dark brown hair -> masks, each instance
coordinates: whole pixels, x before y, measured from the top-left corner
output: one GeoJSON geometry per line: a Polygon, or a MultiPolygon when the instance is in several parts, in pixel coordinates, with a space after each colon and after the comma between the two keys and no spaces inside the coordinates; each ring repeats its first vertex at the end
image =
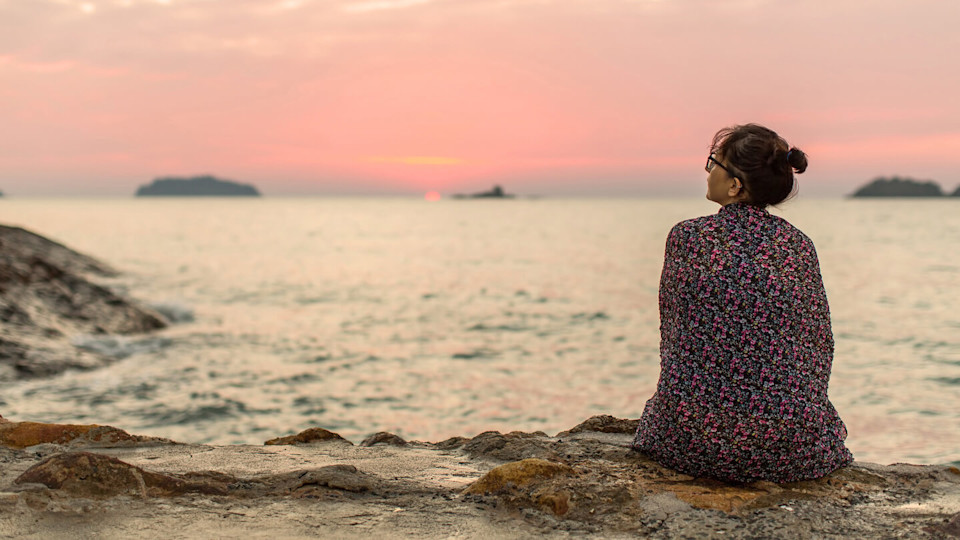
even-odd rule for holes
{"type": "Polygon", "coordinates": [[[715,134],[711,147],[711,154],[715,154],[729,164],[743,184],[747,197],[745,202],[760,207],[779,204],[796,194],[796,183],[794,173],[799,174],[807,169],[807,155],[797,147],[790,147],[788,143],[774,131],[757,124],[746,124],[723,128],[715,134]]]}

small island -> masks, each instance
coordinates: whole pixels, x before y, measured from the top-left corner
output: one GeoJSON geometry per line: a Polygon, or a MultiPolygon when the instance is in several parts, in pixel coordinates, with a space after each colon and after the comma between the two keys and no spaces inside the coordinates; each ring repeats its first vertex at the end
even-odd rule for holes
{"type": "Polygon", "coordinates": [[[502,187],[495,184],[491,190],[472,194],[454,194],[453,198],[459,199],[470,198],[514,198],[516,195],[505,193],[502,187]]]}
{"type": "MultiPolygon", "coordinates": [[[[911,178],[903,178],[895,176],[890,178],[881,177],[860,188],[851,195],[856,198],[865,197],[943,197],[944,193],[938,184],[932,181],[918,181],[911,178]]],[[[957,195],[960,190],[959,188],[953,195],[957,195]]]]}
{"type": "Polygon", "coordinates": [[[171,177],[157,178],[150,184],[139,187],[134,196],[140,197],[147,196],[247,196],[258,197],[262,195],[254,186],[221,179],[207,175],[187,178],[171,177]]]}

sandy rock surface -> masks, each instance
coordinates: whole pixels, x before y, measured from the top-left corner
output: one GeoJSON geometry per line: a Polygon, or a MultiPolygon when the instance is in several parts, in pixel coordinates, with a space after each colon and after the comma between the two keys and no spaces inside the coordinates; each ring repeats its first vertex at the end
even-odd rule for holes
{"type": "Polygon", "coordinates": [[[257,446],[214,446],[185,444],[134,435],[119,436],[107,426],[84,429],[0,420],[0,535],[33,538],[117,538],[143,535],[182,538],[249,536],[256,537],[430,537],[507,538],[559,537],[742,538],[957,538],[960,533],[960,469],[942,466],[856,464],[818,480],[785,484],[760,483],[734,485],[678,474],[629,449],[631,420],[596,417],[554,438],[541,433],[487,433],[435,443],[398,441],[386,433],[360,445],[314,430],[286,443],[257,446]],[[46,441],[25,447],[9,444],[3,434],[23,431],[48,434],[46,441]],[[113,437],[89,437],[96,429],[113,437]]]}

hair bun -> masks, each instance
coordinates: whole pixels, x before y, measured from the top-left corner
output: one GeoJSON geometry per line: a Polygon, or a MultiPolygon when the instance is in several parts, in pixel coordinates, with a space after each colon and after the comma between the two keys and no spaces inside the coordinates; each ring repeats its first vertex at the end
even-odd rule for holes
{"type": "Polygon", "coordinates": [[[788,164],[797,174],[801,174],[806,170],[808,162],[806,154],[801,150],[792,146],[786,154],[786,160],[788,164]]]}

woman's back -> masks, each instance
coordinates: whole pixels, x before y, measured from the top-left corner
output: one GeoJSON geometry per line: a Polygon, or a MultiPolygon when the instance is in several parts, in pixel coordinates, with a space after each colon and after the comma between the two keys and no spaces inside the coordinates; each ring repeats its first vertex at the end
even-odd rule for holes
{"type": "Polygon", "coordinates": [[[661,373],[656,394],[647,402],[633,446],[651,455],[660,463],[691,475],[743,482],[762,480],[782,482],[821,477],[853,461],[843,442],[847,431],[827,396],[834,346],[828,305],[813,244],[801,231],[761,207],[731,197],[742,190],[734,164],[721,165],[727,176],[715,172],[708,159],[709,185],[708,197],[723,204],[718,214],[681,222],[672,229],[668,238],[660,288],[661,346],[661,373]]]}

